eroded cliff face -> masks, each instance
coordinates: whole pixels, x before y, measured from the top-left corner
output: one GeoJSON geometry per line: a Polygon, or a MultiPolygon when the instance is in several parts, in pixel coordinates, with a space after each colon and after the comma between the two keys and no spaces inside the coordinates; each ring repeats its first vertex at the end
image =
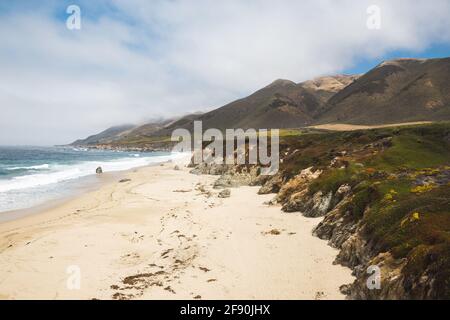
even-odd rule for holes
{"type": "Polygon", "coordinates": [[[299,212],[308,217],[324,217],[312,232],[315,236],[328,241],[329,245],[340,250],[334,262],[351,268],[356,278],[354,283],[343,285],[340,290],[350,299],[450,299],[450,263],[447,258],[450,248],[448,244],[450,187],[450,167],[444,163],[449,159],[446,149],[440,149],[434,142],[441,140],[445,143],[449,130],[446,126],[429,129],[405,129],[404,133],[397,130],[365,133],[349,133],[342,136],[325,136],[322,141],[316,142],[317,137],[305,141],[299,140],[298,147],[289,142],[281,150],[283,167],[274,176],[261,176],[258,166],[209,165],[203,164],[194,168],[192,172],[200,174],[217,174],[216,188],[237,187],[243,185],[260,185],[259,194],[275,194],[270,204],[280,205],[285,212],[299,212]],[[379,268],[381,279],[380,287],[371,289],[367,284],[373,274],[368,272],[373,265],[379,268]],[[421,151],[434,152],[433,156],[421,151]],[[417,153],[421,155],[424,159],[417,159],[417,153]],[[338,150],[335,145],[343,146],[338,150]],[[307,161],[301,158],[306,155],[307,161]],[[398,156],[401,160],[396,164],[398,156]]]}
{"type": "Polygon", "coordinates": [[[245,168],[227,165],[207,165],[203,164],[193,169],[191,173],[200,174],[211,174],[220,175],[215,184],[215,188],[238,187],[244,185],[261,185],[260,194],[276,193],[270,204],[281,204],[283,212],[299,212],[309,217],[325,217],[313,231],[313,234],[322,239],[327,241],[330,246],[340,249],[335,262],[352,269],[356,279],[354,283],[341,286],[341,290],[350,299],[432,299],[441,298],[435,295],[435,285],[431,270],[425,269],[419,279],[410,279],[405,277],[402,272],[408,264],[406,259],[396,259],[388,252],[381,252],[371,244],[369,239],[365,236],[364,225],[343,208],[351,202],[353,196],[352,189],[348,184],[341,185],[335,193],[330,192],[326,193],[319,191],[311,195],[308,190],[309,184],[321,175],[322,171],[311,168],[307,168],[290,180],[284,180],[281,173],[270,177],[258,175],[258,167],[245,168]],[[381,272],[381,282],[380,289],[369,289],[366,283],[370,274],[367,273],[368,268],[373,265],[378,266],[381,272]]]}
{"type": "MultiPolygon", "coordinates": [[[[351,213],[345,209],[354,196],[350,186],[346,184],[340,186],[335,193],[330,192],[326,193],[319,191],[311,195],[308,191],[309,184],[321,174],[320,170],[314,171],[309,167],[299,175],[284,183],[281,183],[280,190],[274,198],[273,203],[281,203],[283,211],[288,212],[299,211],[306,216],[311,217],[323,216],[324,218],[314,230],[313,234],[322,239],[327,240],[329,245],[340,250],[334,262],[351,268],[356,278],[355,282],[341,287],[342,292],[352,299],[438,299],[436,287],[432,269],[428,268],[423,271],[421,276],[415,279],[405,277],[403,271],[408,265],[407,258],[396,259],[388,252],[382,252],[370,242],[365,233],[364,226],[360,220],[355,219],[351,213]],[[370,275],[368,271],[370,266],[379,266],[381,278],[380,289],[369,289],[367,282],[370,275]]],[[[280,181],[280,178],[273,178],[269,185],[263,184],[261,191],[274,190],[272,185],[273,181],[280,181]]],[[[369,206],[364,210],[370,210],[369,206]]]]}

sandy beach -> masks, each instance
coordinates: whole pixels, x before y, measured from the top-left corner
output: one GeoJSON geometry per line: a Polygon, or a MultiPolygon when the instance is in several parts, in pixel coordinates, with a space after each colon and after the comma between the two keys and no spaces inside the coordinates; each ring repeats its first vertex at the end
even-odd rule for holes
{"type": "Polygon", "coordinates": [[[273,195],[257,195],[258,187],[232,188],[230,198],[218,198],[218,192],[211,187],[217,176],[195,175],[189,173],[187,167],[175,171],[173,164],[167,163],[160,166],[145,167],[133,170],[124,175],[128,180],[124,182],[114,181],[43,212],[0,224],[0,299],[341,299],[346,298],[339,291],[339,286],[352,282],[351,270],[332,263],[338,251],[328,246],[327,242],[312,236],[311,231],[320,219],[305,218],[299,213],[283,213],[278,206],[264,205],[273,195]],[[74,273],[80,286],[73,288],[74,273]]]}

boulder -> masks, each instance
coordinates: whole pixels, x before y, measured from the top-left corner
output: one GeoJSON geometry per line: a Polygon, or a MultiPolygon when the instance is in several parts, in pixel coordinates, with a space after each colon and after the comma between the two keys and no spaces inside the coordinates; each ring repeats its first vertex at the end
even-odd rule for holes
{"type": "Polygon", "coordinates": [[[218,195],[219,198],[226,198],[230,197],[231,193],[232,192],[228,189],[223,189],[218,195]]]}
{"type": "Polygon", "coordinates": [[[263,195],[261,194],[266,194],[277,193],[280,189],[283,182],[283,178],[281,173],[278,173],[272,176],[264,176],[262,177],[266,177],[266,182],[265,180],[261,188],[259,189],[258,194],[263,195]]]}

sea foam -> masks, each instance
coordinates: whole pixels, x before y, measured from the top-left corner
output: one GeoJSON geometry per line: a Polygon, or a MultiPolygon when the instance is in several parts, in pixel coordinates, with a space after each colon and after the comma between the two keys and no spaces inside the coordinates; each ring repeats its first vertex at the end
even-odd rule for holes
{"type": "Polygon", "coordinates": [[[145,166],[154,163],[159,163],[179,158],[180,154],[172,154],[164,156],[140,157],[135,156],[127,158],[122,158],[117,160],[101,161],[87,161],[69,165],[56,165],[50,166],[47,164],[37,166],[8,168],[9,170],[30,169],[48,169],[47,171],[15,177],[7,180],[0,180],[0,192],[5,192],[15,190],[20,190],[33,188],[58,183],[64,181],[76,179],[95,174],[96,167],[102,167],[103,172],[112,172],[128,170],[136,167],[145,166]]]}

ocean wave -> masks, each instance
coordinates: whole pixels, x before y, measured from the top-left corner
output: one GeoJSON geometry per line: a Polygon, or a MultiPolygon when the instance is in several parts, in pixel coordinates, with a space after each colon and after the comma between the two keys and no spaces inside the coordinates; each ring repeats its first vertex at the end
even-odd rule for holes
{"type": "Polygon", "coordinates": [[[54,184],[87,176],[94,175],[97,167],[102,167],[103,172],[114,172],[128,170],[137,167],[145,166],[154,163],[161,163],[170,160],[175,160],[179,158],[181,154],[173,154],[169,155],[163,155],[148,157],[136,157],[122,158],[117,160],[103,161],[86,161],[71,165],[52,165],[52,169],[44,173],[40,173],[30,174],[22,176],[18,176],[8,180],[0,180],[0,193],[15,190],[21,190],[34,188],[54,184]]]}
{"type": "Polygon", "coordinates": [[[22,166],[16,167],[4,168],[9,171],[22,170],[42,170],[49,169],[50,165],[48,164],[41,164],[43,165],[27,166],[22,166]]]}

